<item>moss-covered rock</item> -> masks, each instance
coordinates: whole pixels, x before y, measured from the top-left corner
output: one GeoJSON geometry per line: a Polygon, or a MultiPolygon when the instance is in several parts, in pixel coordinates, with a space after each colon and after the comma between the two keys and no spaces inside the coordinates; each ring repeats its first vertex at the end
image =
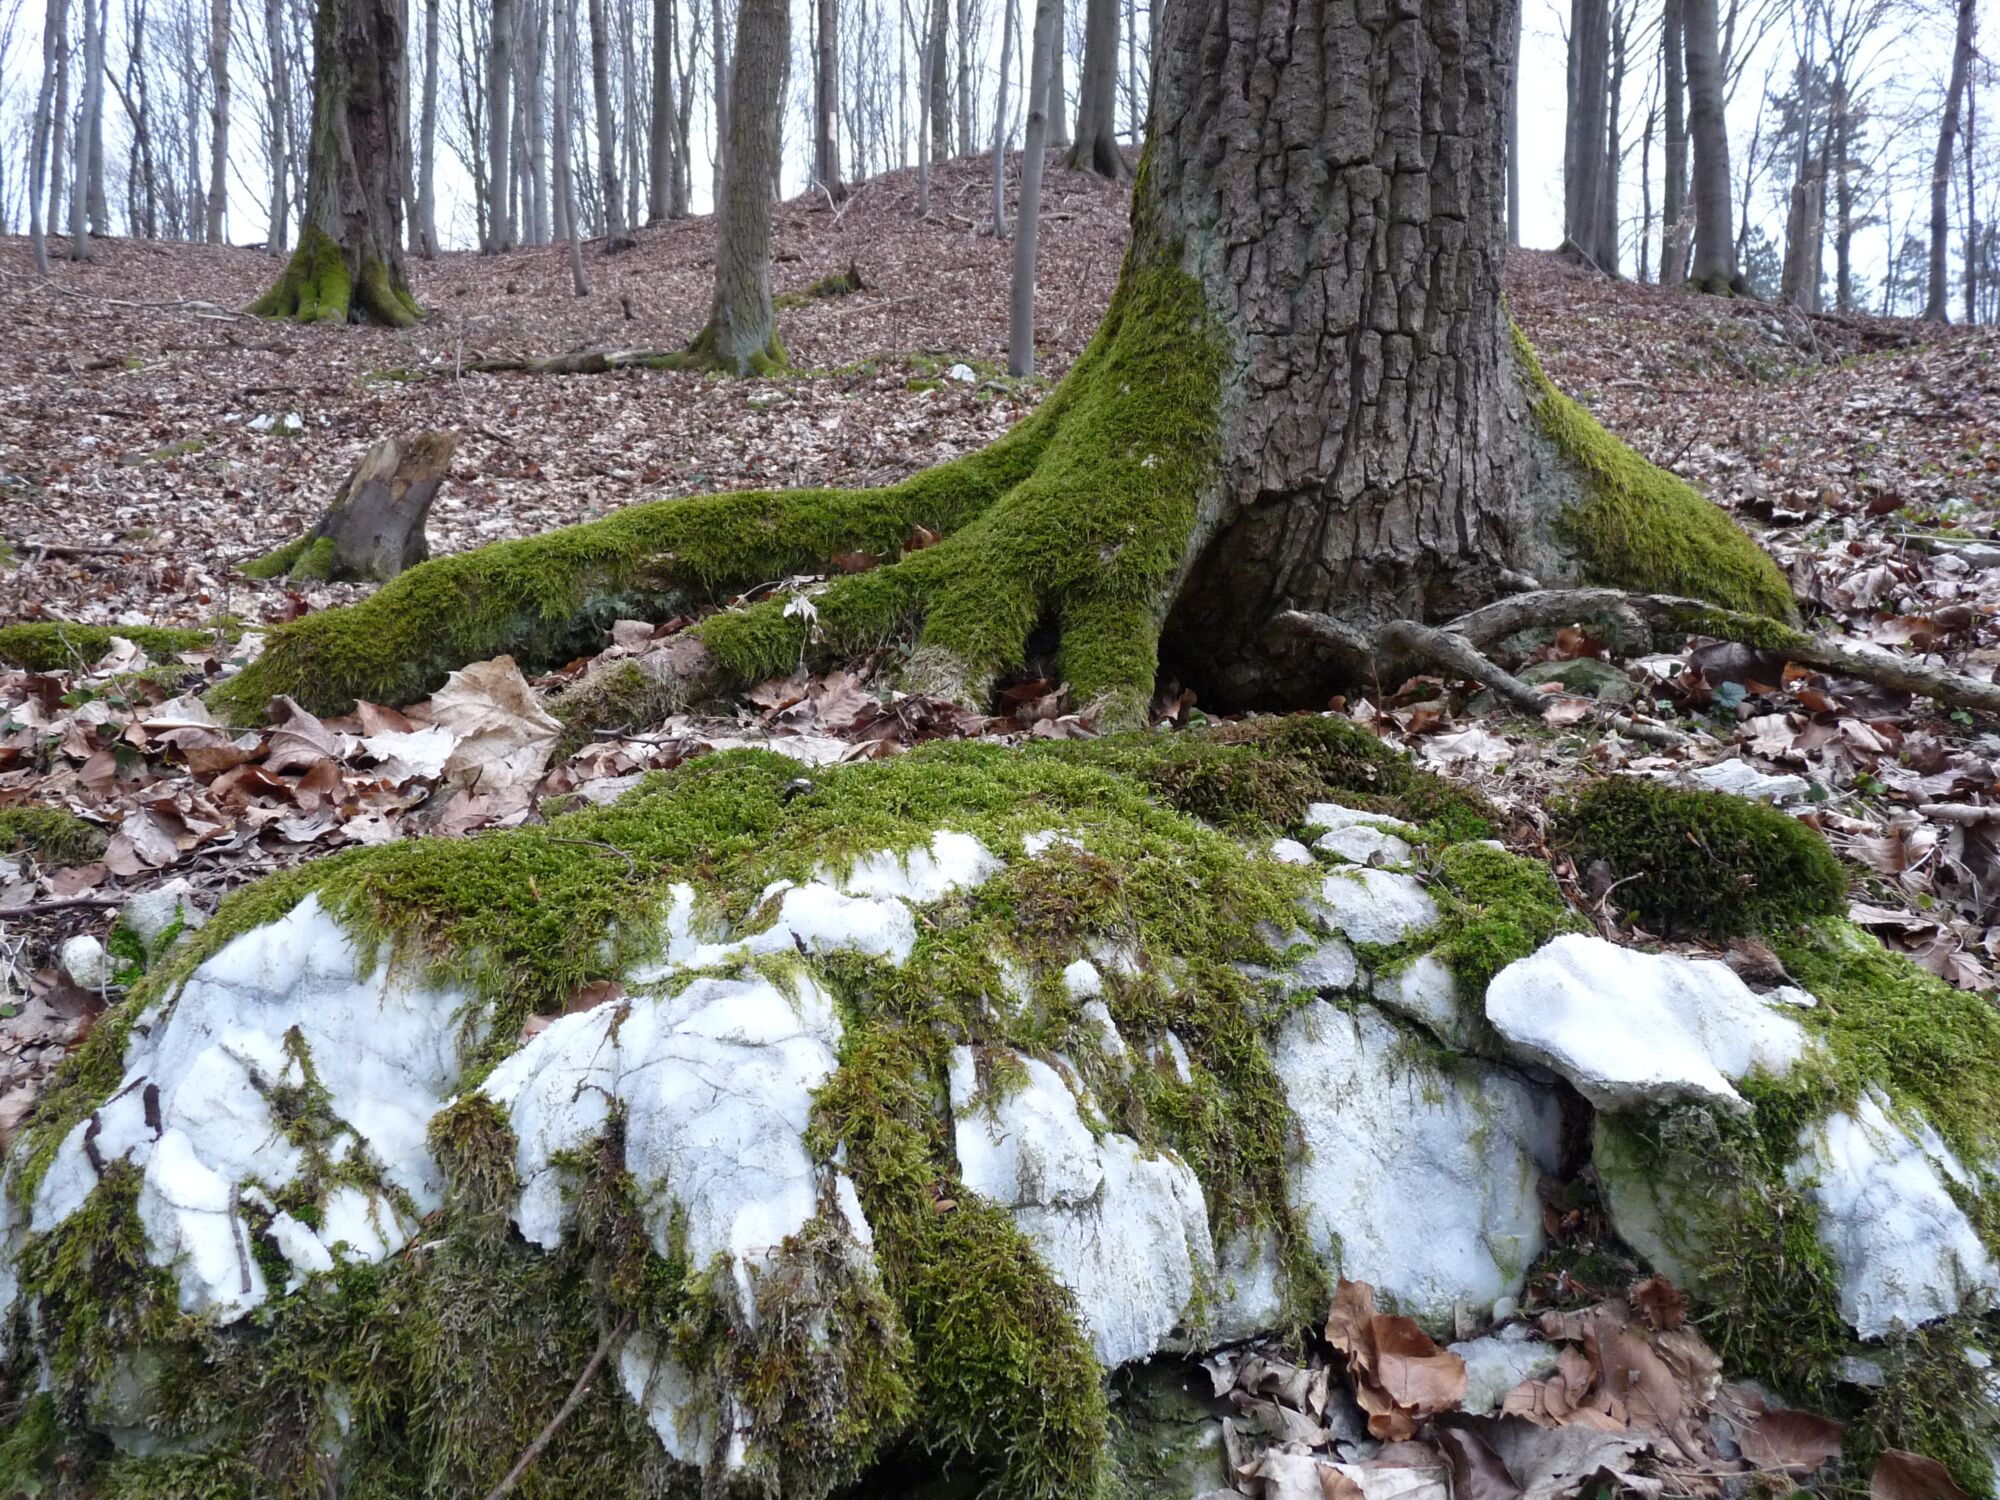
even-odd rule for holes
{"type": "Polygon", "coordinates": [[[89,860],[102,852],[108,839],[103,830],[64,809],[35,805],[0,806],[0,853],[27,852],[48,865],[73,865],[89,860]]]}
{"type": "Polygon", "coordinates": [[[1614,776],[1597,781],[1555,811],[1554,838],[1581,870],[1601,860],[1617,883],[1612,900],[1657,933],[1717,939],[1760,930],[1777,930],[1807,919],[1844,911],[1848,881],[1839,861],[1816,831],[1773,807],[1724,793],[1677,789],[1635,776],[1614,776]]]}

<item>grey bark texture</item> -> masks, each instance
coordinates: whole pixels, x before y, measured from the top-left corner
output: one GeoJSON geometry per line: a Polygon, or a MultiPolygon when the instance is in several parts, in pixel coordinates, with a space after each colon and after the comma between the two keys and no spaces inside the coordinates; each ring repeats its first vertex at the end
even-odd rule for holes
{"type": "Polygon", "coordinates": [[[1685,54],[1693,162],[1694,265],[1690,280],[1701,289],[1717,293],[1739,289],[1736,244],[1732,229],[1732,187],[1724,97],[1717,0],[1684,0],[1685,54]]]}
{"type": "Polygon", "coordinates": [[[1360,0],[1222,0],[1216,5],[1169,7],[1155,68],[1148,167],[1134,203],[1132,265],[1167,258],[1195,277],[1227,340],[1217,476],[1203,495],[1163,644],[1198,675],[1204,702],[1323,701],[1327,671],[1323,649],[1270,636],[1267,625],[1284,608],[1318,611],[1371,631],[1390,618],[1447,619],[1504,592],[1512,575],[1547,572],[1549,493],[1538,479],[1500,286],[1506,244],[1505,115],[1513,97],[1512,50],[1518,0],[1480,0],[1388,8],[1360,0]]]}
{"type": "Polygon", "coordinates": [[[431,505],[448,471],[457,441],[456,431],[428,430],[404,437],[389,437],[378,441],[360,457],[309,535],[299,561],[322,579],[384,581],[430,557],[425,526],[431,505]],[[331,542],[330,556],[318,543],[331,542]]]}
{"type": "Polygon", "coordinates": [[[1043,174],[1050,114],[1062,102],[1052,97],[1052,60],[1060,41],[1056,34],[1058,21],[1056,0],[1037,0],[1029,57],[1029,97],[1013,253],[1010,307],[1009,374],[1023,378],[1034,374],[1034,310],[1040,191],[1043,174]]]}
{"type": "Polygon", "coordinates": [[[43,73],[33,118],[27,188],[31,245],[35,268],[45,276],[51,271],[47,251],[47,226],[44,216],[44,181],[51,187],[47,197],[48,218],[55,217],[54,173],[50,160],[50,145],[54,122],[58,64],[67,30],[67,0],[48,0],[43,23],[43,73]]]}
{"type": "Polygon", "coordinates": [[[69,221],[71,236],[70,259],[80,262],[91,258],[89,231],[89,193],[93,167],[93,151],[99,136],[92,123],[101,111],[102,79],[102,31],[97,0],[83,0],[84,32],[80,62],[79,117],[76,128],[75,155],[70,192],[69,221]]]}
{"type": "Polygon", "coordinates": [[[927,0],[931,38],[929,44],[928,114],[931,158],[933,162],[942,162],[952,156],[952,136],[950,103],[949,0],[927,0]]]}
{"type": "Polygon", "coordinates": [[[832,193],[840,188],[840,172],[838,137],[839,99],[838,43],[839,33],[837,0],[816,0],[817,25],[815,83],[814,181],[832,193]]]}
{"type": "Polygon", "coordinates": [[[490,198],[488,214],[489,233],[485,249],[490,253],[511,249],[516,241],[511,213],[513,120],[511,101],[513,84],[516,0],[492,0],[489,36],[487,94],[487,134],[490,198]]]}
{"type": "Polygon", "coordinates": [[[1940,323],[1948,320],[1948,288],[1949,194],[1954,141],[1959,132],[1959,118],[1970,67],[1975,27],[1975,0],[1958,0],[1956,38],[1934,159],[1931,185],[1929,255],[1927,297],[1923,317],[1940,323]]]}
{"type": "Polygon", "coordinates": [[[1567,103],[1564,162],[1564,248],[1594,264],[1602,265],[1610,25],[1608,0],[1572,0],[1567,61],[1567,103]]]}
{"type": "Polygon", "coordinates": [[[1066,81],[1067,36],[1064,0],[1058,0],[1055,19],[1055,43],[1050,65],[1050,92],[1049,145],[1065,150],[1069,145],[1069,123],[1066,81]]]}
{"type": "Polygon", "coordinates": [[[1686,107],[1683,0],[1664,0],[1662,34],[1663,85],[1665,106],[1661,284],[1674,285],[1686,279],[1691,230],[1687,198],[1688,176],[1688,134],[1686,107]]]}
{"type": "Polygon", "coordinates": [[[606,251],[617,249],[627,242],[624,229],[622,188],[619,175],[610,72],[609,36],[605,0],[588,0],[593,99],[595,109],[599,183],[605,219],[606,251]]]}
{"type": "MultiPolygon", "coordinates": [[[[227,193],[227,150],[230,101],[230,84],[228,63],[230,18],[229,0],[211,0],[209,11],[209,38],[208,53],[211,82],[211,124],[206,239],[209,244],[222,244],[227,193]]],[[[96,0],[85,0],[86,16],[93,13],[96,0]]]]}
{"type": "MultiPolygon", "coordinates": [[[[291,161],[290,120],[291,84],[283,0],[265,0],[266,39],[270,52],[270,130],[272,173],[267,249],[274,255],[283,253],[288,242],[289,176],[291,161]]],[[[427,125],[433,145],[435,136],[436,26],[437,0],[428,0],[430,29],[427,38],[427,125]]],[[[429,166],[427,146],[426,171],[429,166]]]]}
{"type": "MultiPolygon", "coordinates": [[[[1520,109],[1518,93],[1509,106],[1506,125],[1508,217],[1508,243],[1510,248],[1520,248],[1522,241],[1522,206],[1520,164],[1520,109]]],[[[1514,75],[1519,76],[1522,31],[1520,14],[1517,8],[1511,42],[1511,56],[1514,75]]],[[[1667,0],[1667,4],[1674,4],[1677,0],[1667,0]]]]}
{"type": "Polygon", "coordinates": [[[554,170],[554,190],[558,214],[566,230],[567,252],[574,296],[586,296],[590,292],[581,255],[582,231],[572,178],[572,124],[574,116],[570,0],[552,0],[552,46],[554,58],[554,96],[552,107],[554,170]]]}
{"type": "MultiPolygon", "coordinates": [[[[717,178],[718,183],[727,170],[727,155],[731,138],[730,100],[732,91],[730,84],[731,63],[729,39],[725,29],[725,12],[723,0],[711,0],[714,102],[717,178]]],[[[720,202],[720,192],[715,197],[720,202]]]]}
{"type": "Polygon", "coordinates": [[[716,217],[715,288],[709,325],[696,340],[697,351],[723,368],[744,375],[781,361],[770,288],[772,201],[770,188],[780,151],[779,117],[789,44],[789,0],[743,0],[739,11],[730,103],[731,132],[716,217]]]}
{"type": "MultiPolygon", "coordinates": [[[[1080,78],[1080,90],[1075,137],[1065,160],[1068,167],[1094,171],[1113,180],[1123,180],[1129,173],[1117,139],[1117,87],[1120,14],[1120,0],[1085,0],[1085,48],[1080,78]]],[[[1051,110],[1063,108],[1061,100],[1050,100],[1051,110]]]]}
{"type": "MultiPolygon", "coordinates": [[[[440,33],[440,0],[425,0],[424,70],[418,147],[421,153],[418,192],[418,235],[421,252],[426,259],[434,257],[439,249],[436,221],[435,169],[438,140],[438,80],[440,33]]],[[[269,0],[274,11],[281,0],[269,0]]]]}
{"type": "Polygon", "coordinates": [[[652,0],[652,47],[651,114],[648,147],[648,223],[660,223],[672,216],[676,170],[673,55],[676,23],[673,0],[652,0]]]}
{"type": "Polygon", "coordinates": [[[1009,94],[1013,65],[1013,43],[1019,20],[1019,0],[1004,0],[1001,22],[1002,45],[992,146],[993,167],[992,188],[992,212],[995,237],[1004,240],[1008,232],[1006,209],[1006,150],[1009,134],[1009,94]]]}

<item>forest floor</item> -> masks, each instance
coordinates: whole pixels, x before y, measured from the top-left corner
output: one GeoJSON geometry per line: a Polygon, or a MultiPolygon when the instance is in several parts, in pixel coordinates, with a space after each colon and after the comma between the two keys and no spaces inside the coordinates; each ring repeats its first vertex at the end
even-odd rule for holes
{"type": "MultiPolygon", "coordinates": [[[[588,246],[589,297],[571,297],[560,251],[448,255],[410,268],[429,320],[408,332],[275,326],[237,314],[277,272],[254,250],[104,241],[91,263],[35,278],[23,239],[0,241],[0,618],[164,625],[237,617],[245,640],[153,664],[126,648],[47,673],[0,668],[0,804],[51,803],[100,826],[106,847],[68,866],[1,849],[0,1042],[0,1140],[104,997],[82,994],[53,959],[64,938],[102,931],[128,894],[183,879],[198,906],[273,868],[359,842],[521,823],[551,794],[608,795],[635,773],[722,745],[770,740],[809,761],[882,753],[937,735],[1090,734],[1092,725],[1055,682],[1018,682],[992,718],[890,694],[863,669],[760,685],[728,717],[631,727],[560,760],[540,698],[583,666],[524,685],[511,667],[473,675],[428,704],[323,722],[301,712],[269,732],[234,737],[211,723],[193,693],[256,646],[256,627],[355,598],[358,588],[254,582],[232,570],[310,526],[361,450],[388,433],[449,426],[461,439],[429,528],[441,553],[589,519],[638,501],[719,489],[890,481],[990,441],[1041,398],[1089,339],[1114,285],[1126,231],[1124,189],[1056,169],[1045,187],[1038,380],[1004,378],[1008,248],[990,235],[990,167],[970,159],[937,170],[930,219],[916,219],[911,173],[870,181],[842,205],[795,199],[777,214],[775,283],[794,374],[753,382],[644,370],[575,377],[467,374],[473,360],[683,343],[705,318],[713,227],[701,219],[641,230],[637,249],[611,258],[588,246]],[[852,266],[868,289],[829,299],[795,295],[852,266]],[[498,744],[474,745],[460,725],[482,717],[511,725],[498,744]]],[[[1507,267],[1513,310],[1555,379],[1646,455],[1692,480],[1764,539],[1820,622],[1990,677],[2000,660],[2000,336],[1862,317],[1815,316],[1607,281],[1546,254],[1520,253],[1507,267]]],[[[1858,866],[1856,917],[1959,985],[1990,988],[2000,946],[2000,734],[1921,700],[1792,668],[1745,647],[1694,641],[1598,675],[1689,738],[1667,752],[1602,729],[1581,702],[1536,720],[1488,705],[1464,685],[1426,676],[1331,702],[1437,768],[1476,782],[1516,819],[1513,841],[1534,848],[1549,794],[1586,767],[1674,774],[1734,760],[1810,819],[1858,866]]],[[[605,644],[613,657],[654,648],[662,632],[628,621],[605,644]]],[[[1605,657],[1603,644],[1566,630],[1537,656],[1605,657]]],[[[1200,706],[1168,696],[1160,715],[1181,723],[1200,706]]],[[[1561,872],[1588,902],[1588,873],[1561,872]]]]}

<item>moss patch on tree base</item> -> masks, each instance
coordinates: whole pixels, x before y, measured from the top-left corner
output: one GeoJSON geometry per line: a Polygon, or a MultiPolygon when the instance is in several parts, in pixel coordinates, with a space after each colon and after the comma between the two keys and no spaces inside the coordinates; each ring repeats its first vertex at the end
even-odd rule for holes
{"type": "Polygon", "coordinates": [[[1538,424],[1562,460],[1581,474],[1586,494],[1557,519],[1556,538],[1575,554],[1589,583],[1697,598],[1744,613],[1795,624],[1797,611],[1790,586],[1774,561],[1731,518],[1682,479],[1654,465],[1607,431],[1583,406],[1557,389],[1519,328],[1513,330],[1514,353],[1538,424]]]}
{"type": "Polygon", "coordinates": [[[307,227],[278,281],[247,310],[259,317],[308,323],[370,322],[392,327],[409,327],[422,319],[422,311],[406,287],[394,280],[385,262],[374,256],[364,258],[358,277],[351,272],[345,252],[323,229],[307,227]]]}
{"type": "Polygon", "coordinates": [[[296,581],[329,581],[336,576],[336,548],[331,538],[316,536],[309,531],[263,556],[238,565],[238,571],[249,577],[260,579],[289,578],[296,581]]]}

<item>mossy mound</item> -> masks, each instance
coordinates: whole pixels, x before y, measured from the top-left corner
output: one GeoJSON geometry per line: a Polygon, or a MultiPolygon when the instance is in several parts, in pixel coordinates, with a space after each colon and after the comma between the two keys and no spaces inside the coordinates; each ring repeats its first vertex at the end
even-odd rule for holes
{"type": "MultiPolygon", "coordinates": [[[[884,1462],[943,1464],[1017,1497],[1091,1494],[1108,1461],[1104,1381],[1076,1306],[1008,1212],[965,1189],[942,1102],[955,1047],[993,1058],[998,1089],[1009,1057],[1077,1057],[1108,1127],[1186,1163],[1202,1184],[1216,1236],[1254,1227],[1277,1243],[1300,1318],[1317,1313],[1326,1284],[1300,1243],[1286,1195],[1290,1117],[1265,1044],[1296,1000],[1269,977],[1317,875],[1261,852],[1315,800],[1370,800],[1387,814],[1485,826],[1480,806],[1409,766],[1345,720],[1251,722],[1220,732],[1030,745],[938,744],[889,760],[808,772],[778,756],[743,751],[696,760],[615,803],[505,834],[360,849],[278,875],[232,896],[107,1014],[63,1070],[9,1163],[12,1212],[33,1200],[66,1135],[119,1092],[136,1018],[174,1003],[191,974],[232,940],[315,897],[363,947],[471,1000],[457,1103],[432,1117],[429,1148],[446,1186],[416,1251],[297,1278],[277,1252],[275,1211],[312,1225],[343,1186],[388,1192],[378,1164],[334,1151],[340,1128],[301,1044],[299,1080],[267,1096],[310,1170],[240,1210],[247,1250],[273,1291],[254,1317],[222,1329],[179,1312],[172,1275],[145,1261],[133,1171],[114,1164],[82,1211],[25,1241],[16,1267],[34,1320],[15,1322],[9,1347],[48,1370],[49,1400],[24,1410],[0,1461],[65,1462],[104,1493],[314,1494],[332,1463],[346,1494],[452,1496],[484,1492],[545,1423],[606,1335],[642,1341],[732,1390],[748,1445],[745,1485],[789,1496],[827,1495],[884,1462]],[[873,1232],[872,1272],[856,1273],[844,1240],[808,1225],[757,1283],[755,1329],[728,1278],[665,1241],[627,1163],[621,1120],[563,1166],[571,1233],[553,1253],[527,1245],[509,1223],[519,1146],[507,1117],[475,1090],[523,1041],[523,1023],[660,958],[673,888],[692,885],[700,908],[755,931],[773,881],[806,881],[882,851],[920,851],[941,827],[966,832],[1009,860],[983,884],[920,905],[915,952],[903,963],[847,952],[737,960],[764,976],[805,976],[835,997],[842,1028],[837,1067],[813,1101],[808,1147],[823,1169],[850,1175],[873,1232]],[[1109,944],[1134,962],[1105,976],[1104,1005],[1134,1047],[1183,1047],[1187,1069],[1093,1064],[1095,1034],[1064,969],[1109,944]],[[152,1429],[170,1448],[145,1460],[117,1456],[91,1434],[111,1425],[152,1429]]],[[[655,1495],[689,1487],[617,1380],[605,1376],[528,1473],[523,1494],[655,1495]]]]}
{"type": "Polygon", "coordinates": [[[114,637],[128,639],[156,661],[179,653],[211,649],[219,640],[234,641],[242,631],[234,619],[217,619],[210,628],[87,625],[56,621],[28,621],[0,627],[0,662],[34,671],[47,672],[88,667],[102,658],[114,637]]]}
{"type": "Polygon", "coordinates": [[[36,805],[20,805],[0,808],[0,852],[27,852],[48,865],[73,865],[92,859],[104,851],[107,840],[104,830],[63,809],[36,805]]]}
{"type": "Polygon", "coordinates": [[[296,581],[330,581],[336,577],[337,548],[331,538],[316,536],[309,531],[263,556],[238,565],[238,571],[249,577],[265,580],[287,576],[296,581]]]}
{"type": "Polygon", "coordinates": [[[1848,881],[1838,859],[1816,831],[1771,806],[1720,792],[1681,790],[1635,776],[1617,776],[1598,781],[1557,809],[1552,836],[1582,870],[1601,860],[1618,883],[1612,900],[1656,933],[1714,939],[1788,927],[1806,919],[1844,912],[1848,881]]]}
{"type": "Polygon", "coordinates": [[[1790,585],[1776,563],[1732,518],[1677,476],[1653,464],[1611,434],[1578,402],[1559,391],[1544,371],[1531,345],[1516,327],[1513,348],[1538,425],[1558,454],[1582,476],[1585,492],[1582,503],[1569,507],[1557,521],[1557,537],[1580,563],[1588,582],[1700,599],[1748,614],[1794,624],[1799,616],[1790,585]]]}

